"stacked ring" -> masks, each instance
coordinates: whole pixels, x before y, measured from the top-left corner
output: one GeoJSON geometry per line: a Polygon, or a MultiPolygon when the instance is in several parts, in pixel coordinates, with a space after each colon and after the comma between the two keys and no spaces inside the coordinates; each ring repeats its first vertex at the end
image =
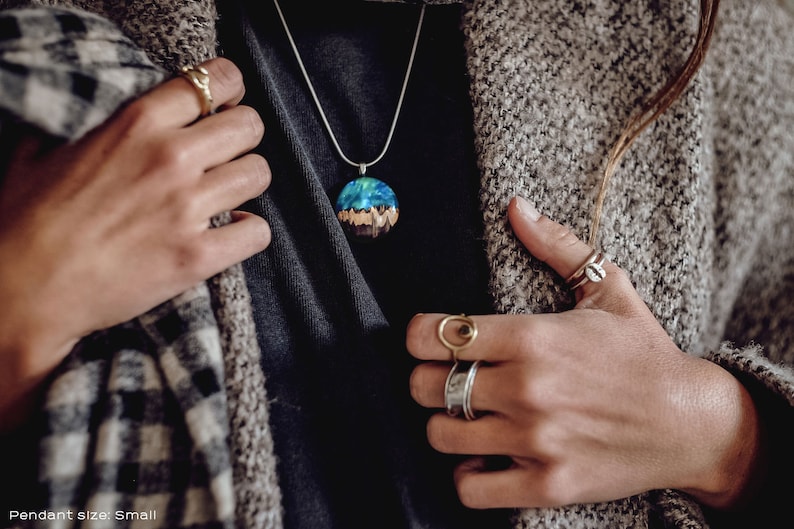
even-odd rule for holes
{"type": "Polygon", "coordinates": [[[594,250],[587,259],[566,281],[567,287],[571,290],[575,290],[590,281],[596,283],[601,281],[606,277],[606,273],[603,267],[606,258],[602,252],[594,250]]]}

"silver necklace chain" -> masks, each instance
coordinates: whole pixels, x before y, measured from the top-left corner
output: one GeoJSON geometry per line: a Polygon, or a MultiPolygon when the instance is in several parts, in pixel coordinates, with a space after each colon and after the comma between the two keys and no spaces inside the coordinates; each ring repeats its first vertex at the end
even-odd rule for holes
{"type": "Polygon", "coordinates": [[[367,168],[376,164],[384,157],[389,148],[396,126],[406,91],[412,68],[424,19],[425,9],[425,4],[422,5],[405,75],[392,122],[382,151],[374,160],[364,163],[358,163],[353,161],[344,154],[334,134],[314,88],[280,6],[278,0],[273,0],[280,19],[298,64],[323,123],[336,150],[340,157],[351,166],[359,168],[359,174],[364,176],[367,168]]]}

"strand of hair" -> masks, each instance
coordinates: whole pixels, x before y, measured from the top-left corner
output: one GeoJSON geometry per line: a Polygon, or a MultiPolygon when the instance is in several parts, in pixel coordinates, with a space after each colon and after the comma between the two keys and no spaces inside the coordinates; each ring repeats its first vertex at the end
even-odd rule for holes
{"type": "Polygon", "coordinates": [[[651,97],[631,116],[618,139],[610,151],[596,198],[588,242],[591,246],[595,247],[604,204],[610,181],[626,153],[641,133],[669,108],[681,95],[698,72],[704,61],[713,36],[719,4],[719,0],[700,0],[700,26],[692,49],[683,67],[659,90],[651,97]]]}

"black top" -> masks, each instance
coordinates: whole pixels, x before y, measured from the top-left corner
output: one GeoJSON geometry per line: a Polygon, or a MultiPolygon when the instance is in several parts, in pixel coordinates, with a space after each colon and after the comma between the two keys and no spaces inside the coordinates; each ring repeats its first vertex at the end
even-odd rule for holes
{"type": "MultiPolygon", "coordinates": [[[[432,411],[424,410],[409,397],[408,379],[415,362],[405,350],[405,326],[416,312],[483,313],[492,311],[487,291],[488,271],[483,249],[478,198],[479,185],[472,142],[471,118],[458,5],[428,7],[411,79],[391,147],[384,158],[367,172],[393,186],[400,200],[400,221],[389,235],[371,244],[348,243],[333,213],[337,190],[358,172],[339,158],[321,121],[271,1],[248,6],[243,1],[226,3],[221,13],[221,39],[225,54],[246,71],[246,101],[261,112],[268,132],[259,150],[270,162],[274,182],[266,194],[246,206],[270,221],[274,239],[269,249],[245,262],[263,356],[272,425],[288,529],[410,528],[497,528],[505,525],[505,511],[468,511],[457,501],[451,473],[459,458],[434,452],[425,438],[426,422],[432,411]]],[[[334,132],[345,154],[354,161],[372,161],[383,148],[400,90],[419,14],[418,5],[351,1],[315,2],[283,0],[285,15],[334,132]]]]}

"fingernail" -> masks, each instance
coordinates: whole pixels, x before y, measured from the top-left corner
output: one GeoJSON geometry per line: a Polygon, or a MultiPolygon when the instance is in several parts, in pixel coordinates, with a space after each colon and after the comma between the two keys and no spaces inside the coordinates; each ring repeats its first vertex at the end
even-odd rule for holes
{"type": "Polygon", "coordinates": [[[518,196],[516,198],[516,207],[519,213],[526,218],[532,221],[537,221],[541,215],[535,207],[528,201],[522,197],[518,196]]]}

